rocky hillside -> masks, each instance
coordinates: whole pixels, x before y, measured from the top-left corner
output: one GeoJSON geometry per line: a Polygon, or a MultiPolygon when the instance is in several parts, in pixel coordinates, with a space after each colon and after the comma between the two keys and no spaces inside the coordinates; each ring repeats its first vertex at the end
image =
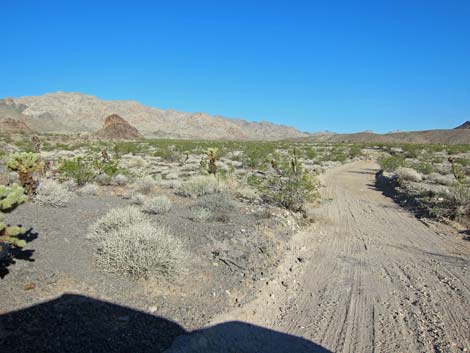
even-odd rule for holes
{"type": "Polygon", "coordinates": [[[146,137],[186,138],[191,139],[220,139],[243,140],[273,140],[289,138],[300,138],[308,135],[293,128],[274,124],[267,122],[250,122],[238,119],[230,119],[219,116],[214,116],[204,113],[189,113],[151,108],[134,101],[125,101],[121,100],[111,101],[101,100],[93,96],[76,93],[57,92],[39,96],[23,97],[12,100],[17,108],[16,112],[32,129],[42,132],[88,132],[93,133],[102,127],[105,117],[113,114],[117,114],[138,129],[140,133],[146,137]]]}
{"type": "Polygon", "coordinates": [[[470,129],[470,121],[467,121],[465,122],[461,125],[455,128],[456,129],[470,129]]]}
{"type": "Polygon", "coordinates": [[[135,127],[131,125],[125,120],[119,116],[115,114],[106,117],[103,128],[97,131],[97,136],[109,139],[135,139],[142,138],[142,136],[135,127]]]}

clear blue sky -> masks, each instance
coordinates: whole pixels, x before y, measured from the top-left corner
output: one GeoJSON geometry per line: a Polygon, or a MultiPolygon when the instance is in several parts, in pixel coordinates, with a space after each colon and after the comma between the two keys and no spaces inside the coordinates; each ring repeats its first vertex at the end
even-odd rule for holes
{"type": "Polygon", "coordinates": [[[378,131],[452,128],[470,118],[470,0],[442,0],[260,1],[251,0],[213,1],[93,1],[3,0],[0,4],[0,97],[9,96],[37,95],[58,90],[87,93],[106,99],[134,99],[151,106],[193,112],[199,111],[252,120],[265,120],[291,125],[306,131],[330,130],[341,132],[370,129],[378,131]]]}

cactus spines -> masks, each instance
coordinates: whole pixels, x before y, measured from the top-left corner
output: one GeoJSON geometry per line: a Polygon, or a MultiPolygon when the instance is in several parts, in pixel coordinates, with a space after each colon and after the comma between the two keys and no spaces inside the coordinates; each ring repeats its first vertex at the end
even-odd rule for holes
{"type": "MultiPolygon", "coordinates": [[[[8,226],[4,221],[4,217],[3,213],[11,210],[21,203],[25,202],[28,198],[24,194],[24,189],[15,183],[11,186],[0,186],[0,244],[7,244],[22,248],[25,244],[25,241],[17,238],[26,231],[23,227],[13,226],[8,226]]],[[[2,245],[2,252],[4,252],[5,245],[2,245]]]]}
{"type": "Polygon", "coordinates": [[[215,148],[209,148],[207,152],[208,157],[209,161],[209,167],[208,171],[210,175],[211,174],[216,175],[217,171],[216,161],[216,157],[217,149],[215,148]]]}
{"type": "Polygon", "coordinates": [[[20,153],[15,153],[10,156],[8,160],[7,165],[11,170],[17,171],[21,185],[26,189],[29,198],[31,199],[35,190],[37,186],[37,182],[33,178],[34,172],[38,171],[41,167],[38,153],[24,152],[20,153]]]}

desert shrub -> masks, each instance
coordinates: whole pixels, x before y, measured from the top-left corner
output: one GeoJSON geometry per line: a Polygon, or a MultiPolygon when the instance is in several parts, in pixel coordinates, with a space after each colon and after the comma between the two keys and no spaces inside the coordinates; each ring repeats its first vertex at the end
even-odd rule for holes
{"type": "Polygon", "coordinates": [[[120,155],[125,154],[135,154],[139,153],[143,151],[143,147],[140,143],[134,142],[122,142],[122,141],[115,144],[113,150],[116,153],[120,155]]]}
{"type": "Polygon", "coordinates": [[[128,177],[122,174],[117,174],[113,179],[116,184],[120,186],[123,186],[127,184],[128,182],[128,177]]]}
{"type": "Polygon", "coordinates": [[[450,197],[453,207],[451,217],[458,220],[464,218],[468,221],[470,217],[470,187],[460,184],[456,184],[450,191],[450,197]]]}
{"type": "Polygon", "coordinates": [[[143,203],[143,207],[142,208],[145,213],[154,214],[164,214],[170,211],[172,207],[172,204],[170,200],[167,196],[157,196],[150,198],[146,199],[143,203]]]}
{"type": "Polygon", "coordinates": [[[224,191],[225,189],[224,183],[219,179],[214,176],[195,176],[184,182],[180,186],[177,190],[177,194],[188,197],[198,197],[210,194],[218,193],[224,191]]]}
{"type": "Polygon", "coordinates": [[[402,180],[408,181],[419,182],[422,180],[422,175],[418,172],[415,170],[410,168],[400,167],[395,172],[396,175],[402,180]]]}
{"type": "Polygon", "coordinates": [[[92,165],[81,157],[77,157],[73,159],[68,159],[63,161],[59,168],[59,172],[66,177],[74,180],[78,186],[82,186],[94,180],[96,176],[96,174],[92,165]]]}
{"type": "Polygon", "coordinates": [[[235,204],[231,197],[228,193],[224,192],[222,193],[212,194],[203,196],[199,199],[196,205],[198,207],[207,209],[212,212],[223,212],[230,211],[235,209],[235,204]]]}
{"type": "Polygon", "coordinates": [[[318,155],[317,151],[314,147],[310,146],[305,150],[305,154],[308,159],[312,160],[316,159],[318,155]]]}
{"type": "Polygon", "coordinates": [[[146,177],[141,178],[136,181],[136,190],[144,194],[150,194],[154,189],[157,184],[157,182],[153,177],[149,176],[144,176],[146,177]]]}
{"type": "Polygon", "coordinates": [[[275,146],[273,143],[265,142],[258,142],[254,143],[247,143],[244,147],[242,161],[245,166],[253,169],[257,168],[262,170],[266,164],[270,160],[270,156],[275,152],[275,146]]]}
{"type": "Polygon", "coordinates": [[[212,217],[212,213],[209,209],[202,207],[194,207],[192,208],[191,209],[191,220],[192,220],[196,222],[203,222],[208,220],[212,217]]]}
{"type": "Polygon", "coordinates": [[[106,174],[100,174],[95,176],[94,181],[98,184],[104,186],[108,186],[112,184],[112,177],[106,174]]]}
{"type": "Polygon", "coordinates": [[[234,193],[238,198],[250,201],[254,201],[259,199],[259,195],[255,189],[247,185],[241,185],[241,186],[237,188],[234,192],[234,193]]]}
{"type": "Polygon", "coordinates": [[[362,147],[359,145],[352,145],[349,149],[349,156],[350,158],[354,158],[358,157],[362,155],[362,147]]]}
{"type": "Polygon", "coordinates": [[[93,238],[105,236],[109,232],[126,226],[130,226],[141,223],[148,220],[147,216],[142,213],[138,207],[134,206],[126,206],[128,207],[117,208],[111,209],[106,215],[102,217],[91,226],[88,233],[88,238],[93,238]]]}
{"type": "Polygon", "coordinates": [[[80,195],[85,195],[96,196],[98,192],[98,187],[97,185],[93,183],[89,183],[78,189],[77,192],[80,195]]]}
{"type": "Polygon", "coordinates": [[[309,174],[302,175],[296,176],[291,175],[287,177],[275,176],[269,177],[263,185],[262,187],[261,196],[264,201],[296,212],[301,211],[305,202],[313,201],[318,196],[317,191],[317,187],[318,185],[315,179],[309,174]]]}
{"type": "Polygon", "coordinates": [[[49,179],[44,179],[39,185],[38,189],[33,202],[43,206],[57,207],[65,207],[69,205],[74,196],[74,194],[61,184],[53,180],[49,179]]]}
{"type": "Polygon", "coordinates": [[[135,205],[139,205],[139,206],[143,205],[146,199],[145,195],[142,195],[144,194],[133,192],[130,197],[130,202],[135,205]]]}
{"type": "Polygon", "coordinates": [[[97,264],[103,271],[127,274],[139,278],[146,278],[152,275],[158,275],[169,276],[178,272],[181,268],[185,256],[182,243],[165,228],[161,226],[157,227],[153,226],[145,215],[133,206],[125,208],[111,210],[91,227],[89,237],[95,241],[96,247],[96,258],[97,264]]]}
{"type": "Polygon", "coordinates": [[[154,157],[159,157],[166,161],[171,163],[176,162],[182,160],[183,156],[175,147],[176,146],[170,146],[166,145],[158,148],[153,154],[154,157]]]}
{"type": "Polygon", "coordinates": [[[425,175],[428,175],[432,173],[434,169],[432,164],[427,162],[420,162],[414,165],[413,164],[413,169],[425,175]]]}
{"type": "Polygon", "coordinates": [[[261,197],[264,201],[296,212],[303,211],[304,204],[313,200],[318,197],[318,184],[315,178],[311,175],[303,170],[303,166],[298,160],[294,151],[294,154],[283,160],[278,164],[275,170],[276,174],[268,174],[259,186],[260,193],[261,197]]]}
{"type": "Polygon", "coordinates": [[[425,146],[418,144],[404,144],[402,147],[404,154],[407,158],[417,158],[421,152],[422,152],[425,147],[425,146]]]}
{"type": "Polygon", "coordinates": [[[447,186],[450,186],[456,183],[456,178],[452,175],[442,175],[438,173],[432,173],[427,176],[427,180],[434,183],[447,186]]]}
{"type": "Polygon", "coordinates": [[[403,157],[399,156],[391,156],[383,155],[378,158],[378,162],[382,170],[389,172],[392,172],[399,168],[404,166],[405,161],[403,157]]]}

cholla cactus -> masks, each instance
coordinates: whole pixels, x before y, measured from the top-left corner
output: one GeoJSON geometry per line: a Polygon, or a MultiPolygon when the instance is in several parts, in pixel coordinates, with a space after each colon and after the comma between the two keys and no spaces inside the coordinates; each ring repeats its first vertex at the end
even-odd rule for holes
{"type": "Polygon", "coordinates": [[[15,153],[11,155],[8,160],[7,165],[10,169],[18,172],[19,178],[21,184],[27,191],[28,197],[31,199],[34,192],[37,186],[37,182],[33,179],[34,172],[38,171],[41,167],[38,153],[24,152],[19,153],[15,153]]]}
{"type": "Polygon", "coordinates": [[[39,154],[41,151],[41,145],[42,145],[41,141],[38,136],[33,136],[31,139],[32,145],[33,143],[34,151],[39,154]]]}
{"type": "Polygon", "coordinates": [[[458,183],[463,184],[465,181],[465,177],[466,177],[464,168],[456,162],[456,158],[455,158],[451,156],[451,157],[448,158],[448,160],[451,164],[453,174],[458,183]]]}
{"type": "Polygon", "coordinates": [[[216,175],[217,171],[216,161],[216,157],[217,149],[215,148],[209,148],[207,152],[207,153],[209,160],[209,168],[208,170],[209,174],[212,174],[216,175]]]}
{"type": "Polygon", "coordinates": [[[25,232],[24,228],[16,226],[7,226],[4,222],[4,217],[3,213],[12,210],[18,205],[26,201],[27,199],[26,195],[24,195],[24,189],[16,184],[11,185],[13,186],[0,186],[0,242],[3,255],[4,257],[7,246],[12,245],[18,247],[23,247],[26,241],[18,239],[19,235],[25,232]]]}

